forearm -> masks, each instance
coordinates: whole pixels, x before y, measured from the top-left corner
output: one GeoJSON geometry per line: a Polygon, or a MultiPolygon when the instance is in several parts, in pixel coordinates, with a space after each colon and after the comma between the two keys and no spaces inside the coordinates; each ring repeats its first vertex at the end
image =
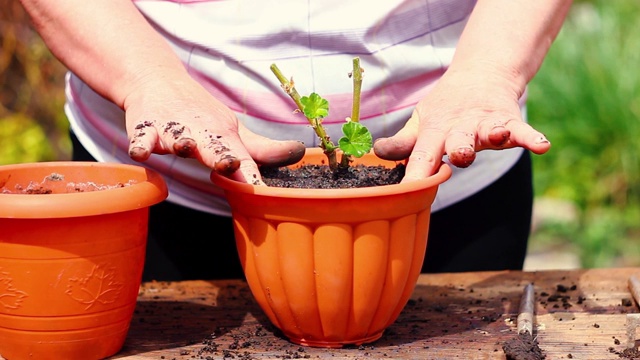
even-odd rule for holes
{"type": "Polygon", "coordinates": [[[460,39],[450,70],[454,73],[459,71],[476,73],[487,78],[494,75],[505,78],[512,84],[515,91],[521,92],[539,69],[551,45],[561,28],[571,4],[571,0],[479,0],[460,39]]]}
{"type": "Polygon", "coordinates": [[[187,71],[166,42],[148,23],[138,11],[130,0],[20,0],[29,13],[36,28],[52,52],[58,59],[96,91],[123,108],[126,98],[137,87],[155,77],[181,75],[187,71]]]}

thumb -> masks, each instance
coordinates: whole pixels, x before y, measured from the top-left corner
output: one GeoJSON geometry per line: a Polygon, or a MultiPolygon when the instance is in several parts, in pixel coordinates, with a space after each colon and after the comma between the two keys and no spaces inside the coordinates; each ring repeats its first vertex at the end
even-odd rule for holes
{"type": "Polygon", "coordinates": [[[382,138],[377,139],[374,143],[373,149],[375,154],[382,159],[398,161],[396,160],[403,160],[409,157],[413,149],[416,142],[418,131],[417,120],[412,116],[404,126],[394,135],[390,137],[382,138]]]}
{"type": "Polygon", "coordinates": [[[284,141],[271,139],[254,133],[242,126],[240,126],[239,131],[240,137],[251,157],[257,164],[272,167],[284,166],[293,164],[301,160],[305,153],[305,146],[302,142],[294,140],[288,140],[284,141]]]}

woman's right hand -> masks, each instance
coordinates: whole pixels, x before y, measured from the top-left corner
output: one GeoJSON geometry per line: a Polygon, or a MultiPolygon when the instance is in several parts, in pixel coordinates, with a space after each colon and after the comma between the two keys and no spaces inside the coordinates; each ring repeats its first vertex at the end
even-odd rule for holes
{"type": "Polygon", "coordinates": [[[124,109],[126,113],[126,127],[129,139],[129,154],[134,160],[145,161],[152,153],[161,154],[171,154],[186,158],[194,158],[218,173],[240,181],[258,184],[262,183],[257,164],[276,166],[292,164],[301,159],[305,151],[304,144],[298,141],[277,141],[255,134],[242,125],[230,109],[212,96],[198,83],[183,72],[173,74],[171,70],[139,78],[131,93],[124,99],[124,109]]]}
{"type": "Polygon", "coordinates": [[[261,181],[256,163],[271,165],[289,164],[301,158],[304,153],[304,145],[296,141],[274,141],[255,134],[243,127],[230,109],[212,97],[201,85],[191,78],[181,60],[169,45],[147,21],[130,0],[60,0],[56,1],[20,0],[31,16],[33,25],[59,60],[99,94],[125,110],[130,155],[134,160],[145,161],[152,153],[169,154],[195,159],[218,172],[238,180],[257,183],[261,181]]]}

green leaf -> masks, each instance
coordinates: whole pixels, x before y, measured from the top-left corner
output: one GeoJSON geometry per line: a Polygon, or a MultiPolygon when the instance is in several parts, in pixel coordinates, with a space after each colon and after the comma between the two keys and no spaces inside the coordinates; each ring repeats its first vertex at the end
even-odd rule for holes
{"type": "Polygon", "coordinates": [[[327,117],[329,109],[329,105],[328,101],[316,93],[313,93],[308,96],[304,96],[299,100],[304,106],[304,115],[309,119],[317,119],[327,117]]]}
{"type": "Polygon", "coordinates": [[[344,136],[339,141],[339,147],[345,154],[354,156],[359,158],[368,153],[372,147],[372,135],[366,127],[360,123],[349,121],[343,125],[342,129],[344,136]]]}

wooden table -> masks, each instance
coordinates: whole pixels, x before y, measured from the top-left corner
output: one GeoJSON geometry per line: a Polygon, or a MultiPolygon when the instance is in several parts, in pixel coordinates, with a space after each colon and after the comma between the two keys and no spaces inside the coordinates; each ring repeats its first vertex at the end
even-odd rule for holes
{"type": "Polygon", "coordinates": [[[516,318],[523,288],[529,281],[535,284],[537,338],[547,359],[619,359],[618,352],[625,350],[626,338],[625,331],[626,313],[640,313],[628,290],[627,281],[629,275],[640,272],[640,268],[622,268],[561,271],[527,272],[492,272],[422,275],[409,303],[394,325],[390,327],[379,341],[369,345],[339,349],[319,349],[295,345],[280,336],[263,314],[243,281],[192,281],[168,283],[152,282],[143,284],[137,308],[125,346],[114,359],[295,359],[299,358],[324,359],[506,359],[501,344],[514,336],[516,318]]]}

